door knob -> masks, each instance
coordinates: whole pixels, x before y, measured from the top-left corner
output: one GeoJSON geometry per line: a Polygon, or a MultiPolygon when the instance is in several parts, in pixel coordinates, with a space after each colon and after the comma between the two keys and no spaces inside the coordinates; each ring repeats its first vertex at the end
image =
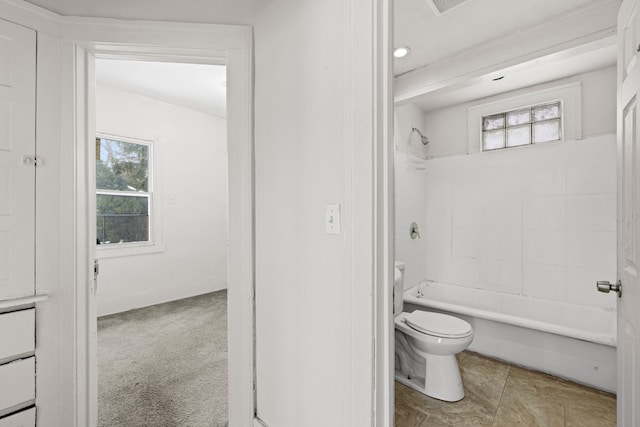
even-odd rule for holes
{"type": "Polygon", "coordinates": [[[612,284],[608,281],[597,281],[596,287],[599,292],[608,293],[612,291],[616,292],[620,298],[622,294],[622,287],[621,282],[619,279],[618,282],[614,284],[612,284]]]}
{"type": "Polygon", "coordinates": [[[417,223],[413,222],[410,226],[410,235],[411,239],[416,240],[414,239],[420,238],[419,228],[418,227],[417,223]]]}

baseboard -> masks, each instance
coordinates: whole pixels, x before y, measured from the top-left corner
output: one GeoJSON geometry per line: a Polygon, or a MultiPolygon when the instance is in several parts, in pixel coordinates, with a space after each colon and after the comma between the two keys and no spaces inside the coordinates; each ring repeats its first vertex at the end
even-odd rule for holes
{"type": "Polygon", "coordinates": [[[196,296],[225,289],[227,289],[226,280],[212,280],[212,279],[189,285],[166,289],[155,289],[154,292],[150,292],[128,295],[124,295],[117,298],[105,299],[101,299],[98,291],[97,311],[98,317],[122,312],[177,300],[196,296]]]}

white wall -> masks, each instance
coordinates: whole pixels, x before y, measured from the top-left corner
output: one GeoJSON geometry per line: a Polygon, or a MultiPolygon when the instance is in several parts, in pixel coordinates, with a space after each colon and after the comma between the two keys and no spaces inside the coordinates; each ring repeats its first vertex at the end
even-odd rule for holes
{"type": "Polygon", "coordinates": [[[341,29],[343,24],[342,5],[335,1],[316,3],[308,2],[278,1],[256,23],[256,312],[257,414],[270,427],[343,425],[341,410],[344,390],[343,354],[338,350],[344,347],[342,315],[348,308],[343,296],[345,264],[342,255],[346,247],[341,235],[324,235],[324,204],[344,202],[343,131],[333,124],[343,119],[343,110],[332,103],[336,100],[343,101],[341,92],[346,83],[342,74],[342,34],[338,31],[326,31],[326,23],[341,29]]]}
{"type": "Polygon", "coordinates": [[[420,136],[416,132],[412,132],[412,128],[417,128],[424,136],[425,112],[414,104],[409,103],[395,107],[394,122],[394,141],[396,149],[412,154],[415,156],[424,158],[427,154],[428,146],[422,144],[420,136]]]}
{"type": "Polygon", "coordinates": [[[582,81],[582,123],[583,137],[614,133],[616,129],[616,70],[614,66],[582,74],[576,76],[504,94],[427,113],[425,117],[424,128],[431,141],[426,149],[426,155],[430,158],[463,154],[468,154],[467,121],[467,112],[469,107],[502,99],[541,89],[576,81],[582,81]]]}
{"type": "Polygon", "coordinates": [[[101,268],[98,283],[98,315],[104,315],[191,296],[226,288],[227,206],[227,183],[226,120],[110,87],[98,85],[96,91],[96,124],[98,132],[155,141],[155,197],[161,216],[157,218],[161,232],[163,249],[159,252],[110,258],[102,257],[106,251],[97,250],[101,268]]]}
{"type": "MultiPolygon", "coordinates": [[[[387,124],[374,107],[374,87],[379,88],[372,68],[387,55],[374,55],[374,15],[381,19],[389,15],[387,2],[330,0],[318,1],[279,0],[267,6],[255,25],[255,71],[256,295],[256,328],[257,416],[270,427],[373,426],[374,409],[372,404],[374,348],[373,331],[374,235],[374,151],[378,136],[374,132],[373,119],[384,128],[387,124]],[[342,212],[342,232],[338,235],[325,235],[325,204],[340,203],[342,212]]],[[[377,387],[384,387],[385,378],[380,378],[377,387]]],[[[385,36],[377,41],[386,44],[390,39],[385,36]]],[[[385,280],[389,296],[392,286],[385,280]]],[[[390,320],[385,327],[391,335],[390,320]]],[[[384,415],[378,414],[380,426],[384,415]]]]}

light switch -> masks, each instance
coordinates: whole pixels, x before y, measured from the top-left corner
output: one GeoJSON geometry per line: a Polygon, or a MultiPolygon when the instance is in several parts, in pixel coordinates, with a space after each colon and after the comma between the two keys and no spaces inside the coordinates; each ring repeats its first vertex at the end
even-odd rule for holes
{"type": "Polygon", "coordinates": [[[327,204],[326,207],[326,217],[325,230],[326,234],[340,234],[341,230],[340,223],[340,204],[327,204]]]}

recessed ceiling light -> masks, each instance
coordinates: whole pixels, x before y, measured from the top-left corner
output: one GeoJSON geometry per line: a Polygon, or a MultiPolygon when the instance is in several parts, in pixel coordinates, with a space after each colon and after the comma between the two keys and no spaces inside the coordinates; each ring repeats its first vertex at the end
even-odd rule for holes
{"type": "Polygon", "coordinates": [[[399,47],[394,50],[393,54],[395,58],[402,58],[409,54],[410,50],[410,48],[408,47],[399,47]]]}

